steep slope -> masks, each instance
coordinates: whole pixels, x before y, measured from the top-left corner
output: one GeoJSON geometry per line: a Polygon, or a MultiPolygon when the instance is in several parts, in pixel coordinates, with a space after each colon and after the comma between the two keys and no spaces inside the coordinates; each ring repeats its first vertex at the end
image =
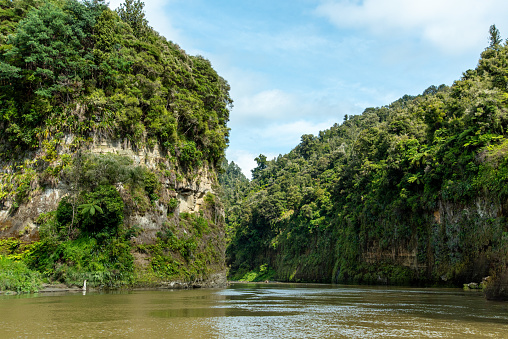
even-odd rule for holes
{"type": "Polygon", "coordinates": [[[337,124],[317,136],[303,135],[300,144],[288,154],[269,161],[261,154],[257,159],[258,167],[253,170],[253,179],[241,202],[225,213],[238,216],[231,219],[241,220],[227,251],[233,277],[240,278],[248,271],[270,268],[275,269],[275,278],[286,281],[302,281],[407,284],[447,284],[460,285],[492,275],[498,278],[505,276],[508,246],[507,205],[508,89],[508,46],[496,40],[484,51],[476,69],[467,71],[453,86],[431,86],[420,96],[406,96],[387,106],[367,109],[359,116],[346,117],[341,125],[337,124]]]}
{"type": "Polygon", "coordinates": [[[195,283],[225,281],[224,255],[225,237],[222,206],[216,197],[217,185],[216,169],[222,162],[229,132],[227,125],[231,103],[228,83],[214,71],[209,61],[200,56],[189,56],[177,45],[161,36],[150,27],[144,17],[142,1],[127,0],[116,13],[107,8],[104,1],[2,0],[0,4],[1,11],[0,88],[0,237],[21,239],[5,240],[0,252],[25,261],[32,268],[52,279],[78,284],[87,279],[92,286],[116,286],[124,284],[156,284],[177,280],[195,283]]]}

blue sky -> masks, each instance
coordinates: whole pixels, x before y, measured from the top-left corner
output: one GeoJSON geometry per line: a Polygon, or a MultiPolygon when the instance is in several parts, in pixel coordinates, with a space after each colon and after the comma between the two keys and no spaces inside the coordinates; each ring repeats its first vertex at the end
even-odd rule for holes
{"type": "MultiPolygon", "coordinates": [[[[248,177],[255,164],[254,158],[261,153],[270,158],[287,153],[299,143],[302,134],[314,134],[342,121],[345,114],[360,114],[365,108],[386,105],[406,94],[418,95],[431,85],[452,84],[464,71],[475,67],[480,54],[488,44],[488,28],[495,23],[504,38],[508,37],[508,0],[275,0],[238,1],[172,0],[145,0],[145,12],[151,26],[168,39],[178,44],[190,54],[203,56],[210,60],[213,66],[230,84],[234,106],[230,116],[230,145],[227,151],[227,158],[236,162],[248,177]]],[[[110,8],[117,8],[122,0],[110,1],[110,8]]]]}

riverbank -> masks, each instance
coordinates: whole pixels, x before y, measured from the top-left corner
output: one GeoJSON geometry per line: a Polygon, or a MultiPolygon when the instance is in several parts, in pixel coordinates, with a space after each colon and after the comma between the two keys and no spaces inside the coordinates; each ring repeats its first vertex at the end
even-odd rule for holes
{"type": "Polygon", "coordinates": [[[216,288],[225,288],[229,286],[230,282],[226,280],[224,274],[216,274],[211,276],[208,280],[204,281],[184,282],[186,281],[176,281],[162,282],[158,284],[140,285],[126,286],[119,288],[92,288],[88,287],[84,289],[78,286],[69,286],[62,283],[58,283],[52,284],[44,283],[41,288],[36,291],[28,292],[19,292],[8,290],[0,291],[0,295],[12,295],[32,293],[72,293],[91,292],[125,290],[161,290],[184,289],[216,288]]]}
{"type": "MultiPolygon", "coordinates": [[[[118,288],[92,288],[88,287],[84,291],[82,287],[76,286],[68,286],[62,283],[48,284],[43,284],[41,289],[33,293],[46,294],[63,294],[86,293],[129,291],[151,291],[174,290],[209,289],[215,289],[226,288],[232,286],[255,286],[259,287],[266,286],[267,288],[271,286],[280,287],[325,288],[346,288],[383,289],[407,291],[409,289],[422,291],[445,290],[458,293],[463,292],[467,294],[479,294],[483,293],[482,289],[478,289],[453,287],[423,287],[388,285],[358,285],[336,284],[329,284],[306,282],[299,282],[261,281],[230,281],[222,283],[205,283],[174,281],[157,284],[149,285],[126,286],[118,288]]],[[[28,294],[26,293],[18,293],[14,291],[0,291],[0,296],[5,295],[9,295],[28,294]]]]}

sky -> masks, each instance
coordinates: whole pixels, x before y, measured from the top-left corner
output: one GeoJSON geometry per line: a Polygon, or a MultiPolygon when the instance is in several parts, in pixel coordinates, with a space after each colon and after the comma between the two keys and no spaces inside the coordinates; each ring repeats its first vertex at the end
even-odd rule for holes
{"type": "MultiPolygon", "coordinates": [[[[476,67],[480,54],[488,45],[489,26],[495,24],[504,39],[508,37],[508,0],[258,0],[254,1],[228,0],[145,0],[145,13],[151,27],[192,55],[201,55],[210,60],[214,68],[231,86],[230,94],[235,103],[230,115],[230,143],[226,153],[227,159],[239,165],[246,176],[251,177],[251,169],[256,167],[255,157],[262,153],[270,159],[289,152],[299,143],[303,134],[315,134],[329,128],[335,123],[342,123],[344,116],[361,114],[365,108],[387,105],[406,94],[413,95],[420,94],[431,85],[452,85],[465,71],[476,67]]],[[[116,9],[123,0],[110,0],[110,8],[116,9]]]]}

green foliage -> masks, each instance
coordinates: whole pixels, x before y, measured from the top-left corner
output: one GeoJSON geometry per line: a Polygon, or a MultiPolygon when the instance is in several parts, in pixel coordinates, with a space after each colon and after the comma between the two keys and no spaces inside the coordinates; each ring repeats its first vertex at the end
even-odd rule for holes
{"type": "Polygon", "coordinates": [[[144,184],[145,190],[148,195],[151,202],[158,200],[158,198],[157,191],[161,189],[161,184],[159,179],[156,175],[156,174],[145,169],[144,174],[144,184]]]}
{"type": "Polygon", "coordinates": [[[171,198],[168,204],[168,209],[171,211],[175,210],[179,203],[177,199],[173,198],[171,198]]]}
{"type": "Polygon", "coordinates": [[[86,203],[80,205],[81,209],[81,215],[79,219],[79,228],[84,232],[89,233],[97,237],[117,236],[120,228],[123,223],[124,213],[124,203],[118,192],[114,186],[109,185],[97,187],[94,191],[84,194],[81,200],[86,203]],[[96,210],[100,213],[91,213],[96,210]]]}
{"type": "Polygon", "coordinates": [[[23,260],[33,269],[37,270],[50,279],[63,282],[69,285],[81,285],[86,278],[91,286],[109,288],[133,284],[134,272],[133,258],[131,252],[130,238],[137,233],[136,226],[126,232],[123,227],[124,205],[115,187],[111,186],[98,186],[94,191],[84,192],[75,200],[70,197],[64,197],[60,202],[56,211],[41,215],[38,219],[41,241],[33,244],[28,252],[24,253],[23,260]],[[81,201],[80,208],[74,206],[81,201]],[[96,213],[91,213],[92,207],[96,213]]]}
{"type": "Polygon", "coordinates": [[[141,37],[149,29],[148,25],[148,21],[146,20],[143,8],[144,8],[144,2],[137,0],[125,0],[124,4],[121,4],[117,11],[121,19],[125,22],[129,24],[132,28],[136,36],[141,37]]]}
{"type": "Polygon", "coordinates": [[[254,179],[257,179],[259,177],[259,173],[267,167],[267,158],[265,155],[261,154],[259,156],[255,158],[256,164],[257,162],[257,167],[252,170],[252,175],[254,179]]]}
{"type": "MultiPolygon", "coordinates": [[[[217,260],[213,258],[214,252],[207,246],[203,247],[206,243],[202,240],[203,232],[200,227],[207,227],[206,222],[197,218],[195,222],[195,232],[192,234],[178,234],[167,228],[157,233],[158,241],[153,245],[139,245],[140,250],[150,255],[151,259],[148,271],[144,273],[145,277],[140,281],[152,277],[152,281],[147,281],[144,283],[153,283],[159,281],[179,279],[191,280],[202,279],[208,275],[211,269],[210,265],[217,260]]],[[[195,220],[191,216],[190,220],[195,220]]]]}
{"type": "Polygon", "coordinates": [[[83,153],[79,152],[74,159],[72,165],[65,174],[65,179],[71,184],[75,183],[83,188],[92,190],[102,185],[128,184],[134,187],[144,185],[146,169],[140,166],[134,166],[132,159],[126,156],[122,156],[111,153],[101,154],[83,153]]]}
{"type": "Polygon", "coordinates": [[[125,231],[123,227],[124,207],[123,201],[115,187],[110,185],[103,185],[90,192],[85,191],[75,198],[71,197],[64,197],[60,202],[56,211],[41,215],[38,219],[40,230],[41,241],[32,244],[29,250],[25,251],[21,257],[28,265],[50,279],[63,282],[69,285],[81,285],[86,278],[91,286],[109,288],[133,284],[134,278],[134,271],[133,258],[131,252],[130,237],[136,234],[136,227],[131,228],[130,233],[125,231]]]}
{"type": "Polygon", "coordinates": [[[91,202],[93,203],[88,203],[80,205],[81,206],[77,207],[81,209],[81,214],[87,215],[91,218],[94,217],[96,211],[99,213],[104,213],[102,209],[98,204],[97,206],[97,202],[91,202]]]}
{"type": "MultiPolygon", "coordinates": [[[[61,225],[65,225],[72,222],[73,219],[76,211],[73,207],[72,202],[72,201],[69,197],[66,197],[62,198],[58,205],[55,215],[56,221],[61,225]]],[[[41,220],[42,223],[47,222],[48,222],[52,219],[48,219],[44,220],[41,220]]]]}
{"type": "Polygon", "coordinates": [[[194,225],[194,230],[195,230],[198,237],[202,237],[203,235],[209,232],[209,224],[207,220],[201,216],[199,216],[195,218],[194,225]]]}
{"type": "MultiPolygon", "coordinates": [[[[232,161],[230,164],[226,159],[222,165],[222,170],[219,175],[220,193],[220,198],[224,205],[224,209],[228,211],[238,206],[244,197],[244,193],[249,185],[249,181],[241,171],[240,167],[232,161]]],[[[225,213],[226,225],[226,237],[228,242],[230,241],[233,231],[237,228],[242,216],[236,212],[234,213],[225,213]]]]}
{"type": "Polygon", "coordinates": [[[151,285],[158,284],[163,281],[174,280],[181,280],[193,282],[200,281],[207,278],[213,272],[218,269],[223,269],[224,259],[220,246],[222,247],[220,233],[223,228],[216,225],[199,213],[194,214],[188,213],[181,213],[179,222],[173,224],[165,223],[157,233],[157,239],[155,243],[138,245],[138,252],[148,255],[150,259],[148,267],[136,267],[136,274],[139,285],[151,285]]]}
{"type": "Polygon", "coordinates": [[[13,238],[6,238],[4,239],[0,239],[0,255],[4,255],[4,256],[13,254],[14,253],[20,248],[22,244],[20,240],[13,238]]]}
{"type": "Polygon", "coordinates": [[[229,85],[213,69],[209,61],[200,56],[190,57],[177,45],[168,41],[150,28],[144,16],[142,1],[128,0],[115,12],[109,10],[103,1],[35,1],[2,1],[2,30],[11,34],[8,40],[0,41],[0,124],[5,131],[0,137],[3,152],[12,148],[23,151],[39,147],[44,140],[50,140],[62,133],[71,134],[84,143],[91,135],[99,138],[128,139],[135,147],[160,145],[174,157],[181,156],[182,169],[193,169],[204,161],[213,166],[221,163],[228,140],[229,130],[226,126],[232,101],[229,95],[229,85]]]}
{"type": "Polygon", "coordinates": [[[0,291],[15,291],[19,293],[26,293],[37,292],[42,286],[42,281],[39,273],[31,270],[22,262],[11,260],[0,254],[0,291]]]}
{"type": "Polygon", "coordinates": [[[28,200],[33,187],[35,185],[37,177],[37,173],[34,167],[35,160],[25,160],[23,163],[16,166],[11,165],[4,168],[4,172],[0,174],[0,200],[5,200],[9,198],[13,200],[12,211],[16,210],[20,205],[28,200]]]}
{"type": "Polygon", "coordinates": [[[245,273],[236,274],[232,279],[236,281],[254,282],[267,281],[273,280],[276,274],[275,270],[274,270],[266,264],[260,266],[256,270],[245,273]]]}
{"type": "Polygon", "coordinates": [[[155,189],[159,184],[154,174],[139,166],[133,166],[132,160],[124,156],[115,155],[110,153],[97,155],[86,153],[77,153],[71,164],[67,167],[63,177],[68,182],[72,189],[71,195],[62,199],[58,205],[54,219],[50,218],[42,222],[42,231],[62,239],[66,237],[77,237],[79,231],[99,239],[105,239],[111,236],[117,236],[121,230],[125,209],[125,205],[115,185],[125,185],[130,187],[131,192],[135,193],[144,188],[151,199],[155,198],[155,189]]]}
{"type": "Polygon", "coordinates": [[[78,285],[86,278],[92,286],[112,287],[133,284],[135,279],[143,279],[134,268],[132,237],[140,236],[141,228],[124,224],[124,216],[133,213],[142,214],[157,207],[156,200],[167,205],[171,218],[189,231],[188,235],[179,231],[166,229],[160,235],[162,252],[154,249],[153,270],[160,279],[174,275],[190,280],[205,278],[213,264],[222,269],[222,248],[214,248],[221,236],[217,226],[222,211],[218,200],[207,198],[205,213],[179,220],[175,213],[179,201],[167,195],[161,184],[162,176],[173,181],[207,166],[213,171],[222,162],[229,135],[227,124],[232,103],[227,82],[216,73],[209,61],[200,56],[189,56],[177,45],[161,36],[149,26],[143,11],[143,1],[126,0],[116,12],[109,9],[104,0],[0,0],[0,129],[0,159],[5,166],[0,174],[0,203],[13,203],[10,212],[14,213],[43,189],[64,184],[69,188],[68,195],[61,199],[55,211],[42,214],[36,220],[41,240],[31,246],[13,242],[0,242],[0,251],[14,260],[22,260],[47,279],[78,285]],[[136,164],[128,157],[110,153],[95,154],[84,151],[104,141],[125,145],[134,151],[155,150],[171,162],[171,171],[162,163],[154,170],[136,164]]]}
{"type": "Polygon", "coordinates": [[[180,155],[179,157],[183,163],[185,165],[191,168],[196,167],[200,167],[201,165],[202,152],[197,149],[195,144],[193,141],[189,141],[189,142],[182,144],[180,148],[180,155]]]}
{"type": "Polygon", "coordinates": [[[490,37],[489,36],[490,43],[489,47],[492,48],[497,48],[502,42],[502,41],[499,30],[497,29],[495,25],[491,25],[489,29],[490,37]]]}
{"type": "Polygon", "coordinates": [[[458,284],[480,280],[503,265],[498,258],[505,258],[503,232],[507,232],[505,211],[508,181],[508,105],[508,45],[500,40],[499,33],[493,25],[491,29],[491,46],[484,51],[476,69],[467,71],[453,86],[429,86],[422,95],[406,96],[384,107],[368,108],[360,115],[347,117],[341,125],[337,124],[315,136],[304,134],[300,143],[290,153],[268,160],[262,154],[255,159],[258,165],[253,171],[253,179],[249,184],[231,164],[225,164],[221,179],[230,241],[227,251],[230,275],[238,279],[266,263],[275,270],[277,278],[282,280],[398,284],[421,283],[458,284]]]}
{"type": "Polygon", "coordinates": [[[88,284],[93,287],[112,288],[133,283],[133,258],[130,252],[130,244],[118,238],[112,238],[105,242],[98,242],[95,238],[81,237],[75,240],[59,241],[48,239],[35,243],[31,252],[25,260],[30,268],[35,269],[51,279],[64,282],[69,285],[81,286],[86,278],[88,284]]]}

